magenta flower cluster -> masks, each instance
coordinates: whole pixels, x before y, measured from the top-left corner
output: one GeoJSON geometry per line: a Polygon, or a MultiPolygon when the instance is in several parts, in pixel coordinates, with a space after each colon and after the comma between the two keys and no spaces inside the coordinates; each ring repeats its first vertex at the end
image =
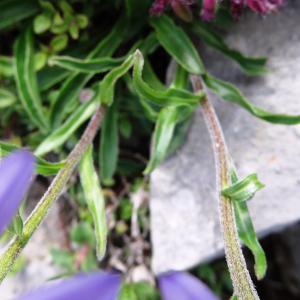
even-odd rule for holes
{"type": "MultiPolygon", "coordinates": [[[[239,18],[242,14],[242,8],[247,6],[251,8],[252,10],[257,12],[261,16],[271,11],[277,13],[277,7],[283,6],[285,0],[230,0],[230,5],[232,16],[239,18]]],[[[187,5],[193,4],[199,0],[156,0],[153,4],[150,13],[151,15],[158,16],[162,15],[165,10],[169,4],[173,7],[175,3],[181,3],[187,5]]],[[[223,0],[203,0],[203,6],[201,14],[202,20],[208,21],[214,19],[215,15],[215,2],[220,2],[223,0]]]]}

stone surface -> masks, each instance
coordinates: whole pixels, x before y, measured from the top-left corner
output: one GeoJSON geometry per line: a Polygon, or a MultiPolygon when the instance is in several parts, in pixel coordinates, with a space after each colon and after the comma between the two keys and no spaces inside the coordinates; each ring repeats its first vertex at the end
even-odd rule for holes
{"type": "MultiPolygon", "coordinates": [[[[47,216],[41,225],[34,234],[23,252],[25,260],[25,267],[18,273],[15,276],[6,278],[0,286],[0,300],[9,300],[21,294],[45,284],[49,278],[53,277],[64,272],[58,266],[53,263],[52,258],[49,252],[51,248],[55,248],[59,249],[64,239],[61,228],[59,218],[59,207],[57,202],[50,210],[47,216]]],[[[29,191],[25,213],[28,215],[33,209],[38,201],[46,190],[46,188],[39,182],[35,181],[29,191]]],[[[4,248],[4,245],[0,244],[0,254],[4,248]]]]}
{"type": "MultiPolygon", "coordinates": [[[[223,254],[223,247],[219,223],[217,194],[216,192],[214,160],[209,136],[199,107],[194,115],[191,128],[184,144],[173,156],[166,159],[151,175],[151,216],[153,255],[152,266],[155,274],[171,269],[185,269],[223,254]]],[[[208,93],[219,117],[228,146],[229,151],[235,162],[240,178],[256,172],[260,181],[267,185],[248,204],[255,228],[260,236],[276,231],[300,219],[300,125],[290,126],[271,124],[255,117],[237,105],[220,99],[213,94],[208,93]]],[[[300,114],[300,33],[299,28],[300,2],[289,0],[284,8],[280,9],[280,15],[268,15],[265,19],[261,19],[251,12],[247,13],[238,26],[223,33],[226,42],[233,48],[239,49],[246,55],[257,57],[268,55],[267,67],[275,71],[265,75],[253,77],[244,74],[235,63],[200,42],[199,47],[204,64],[211,75],[234,84],[240,89],[249,101],[264,109],[275,113],[292,114],[300,114]]]]}

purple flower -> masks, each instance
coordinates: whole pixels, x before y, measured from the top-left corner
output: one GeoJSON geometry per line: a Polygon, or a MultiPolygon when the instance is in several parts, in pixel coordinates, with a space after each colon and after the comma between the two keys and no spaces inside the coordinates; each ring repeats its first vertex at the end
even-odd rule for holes
{"type": "Polygon", "coordinates": [[[215,1],[213,0],[204,0],[201,15],[202,20],[208,21],[214,19],[215,15],[215,10],[214,12],[215,6],[215,1]]]}
{"type": "Polygon", "coordinates": [[[0,164],[0,234],[5,227],[13,216],[21,202],[25,190],[29,183],[34,171],[34,159],[32,155],[28,152],[24,151],[18,151],[5,158],[0,164]]]}
{"type": "Polygon", "coordinates": [[[187,6],[187,5],[191,5],[197,2],[199,0],[156,0],[153,4],[150,10],[150,14],[153,16],[158,16],[162,15],[169,4],[171,4],[172,7],[175,12],[182,18],[182,13],[177,13],[178,10],[184,10],[185,14],[185,15],[182,20],[186,20],[186,14],[191,15],[191,12],[187,6]]]}
{"type": "Polygon", "coordinates": [[[158,281],[159,286],[162,296],[164,300],[172,300],[176,299],[185,300],[219,300],[219,298],[203,283],[195,277],[189,274],[182,272],[172,272],[167,274],[159,276],[158,281]]]}
{"type": "Polygon", "coordinates": [[[97,272],[87,275],[79,275],[69,280],[63,281],[57,284],[51,284],[45,287],[40,288],[35,291],[17,298],[16,300],[81,300],[85,299],[90,300],[115,300],[121,281],[121,276],[113,272],[97,272]]]}

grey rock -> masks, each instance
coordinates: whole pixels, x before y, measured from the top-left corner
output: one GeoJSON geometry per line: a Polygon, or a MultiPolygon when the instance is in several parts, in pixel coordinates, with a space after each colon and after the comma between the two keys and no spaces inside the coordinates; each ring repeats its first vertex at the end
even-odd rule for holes
{"type": "MultiPolygon", "coordinates": [[[[223,255],[223,245],[219,222],[214,161],[210,139],[199,107],[195,113],[190,131],[183,146],[172,156],[164,160],[151,176],[151,202],[150,200],[153,254],[152,267],[155,274],[172,269],[182,270],[223,255]]],[[[257,173],[260,181],[267,185],[248,204],[255,228],[260,237],[283,228],[300,219],[300,125],[287,126],[268,123],[255,117],[239,106],[221,99],[209,91],[209,96],[214,106],[222,126],[229,151],[235,162],[240,178],[244,178],[253,173],[257,173]]],[[[222,33],[226,41],[232,48],[238,49],[246,55],[255,57],[268,56],[267,67],[274,71],[264,75],[253,77],[244,74],[236,64],[199,41],[199,50],[204,63],[209,73],[217,78],[233,83],[239,88],[249,101],[266,110],[276,113],[300,115],[300,41],[299,26],[300,2],[290,0],[278,15],[268,15],[265,19],[261,19],[252,12],[247,13],[237,26],[222,33]]]]}

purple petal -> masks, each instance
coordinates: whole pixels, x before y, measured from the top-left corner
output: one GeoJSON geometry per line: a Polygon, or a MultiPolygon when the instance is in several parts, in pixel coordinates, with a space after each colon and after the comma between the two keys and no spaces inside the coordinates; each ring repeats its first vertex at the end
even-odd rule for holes
{"type": "Polygon", "coordinates": [[[215,15],[215,10],[214,12],[215,7],[215,3],[214,0],[204,0],[201,15],[202,20],[207,21],[214,19],[215,15]]]}
{"type": "Polygon", "coordinates": [[[121,282],[121,276],[113,272],[98,272],[88,275],[79,275],[69,280],[63,281],[57,284],[51,284],[45,287],[43,287],[33,292],[20,297],[15,300],[85,300],[115,300],[117,295],[119,286],[121,282]]]}
{"type": "Polygon", "coordinates": [[[182,272],[174,272],[159,276],[158,281],[161,292],[164,300],[172,300],[176,299],[185,300],[219,300],[219,298],[203,283],[195,277],[189,274],[182,272]]]}
{"type": "Polygon", "coordinates": [[[17,151],[12,154],[8,157],[4,158],[0,165],[0,234],[13,216],[17,209],[22,199],[22,197],[28,184],[29,183],[34,171],[34,158],[29,152],[23,151],[17,151]]]}

